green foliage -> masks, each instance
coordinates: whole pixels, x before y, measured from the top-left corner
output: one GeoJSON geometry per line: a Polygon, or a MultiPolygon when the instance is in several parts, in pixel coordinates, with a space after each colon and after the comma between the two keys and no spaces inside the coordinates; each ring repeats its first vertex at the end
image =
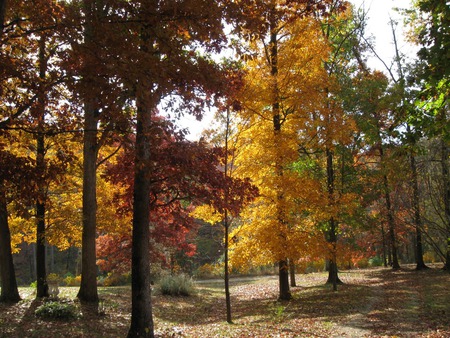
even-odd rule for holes
{"type": "Polygon", "coordinates": [[[34,281],[30,283],[30,287],[36,289],[37,287],[37,281],[34,281]]]}
{"type": "Polygon", "coordinates": [[[374,257],[373,257],[368,260],[369,266],[373,267],[382,266],[383,264],[383,260],[380,256],[376,256],[374,257]]]}
{"type": "Polygon", "coordinates": [[[35,311],[35,315],[42,318],[49,319],[59,319],[64,320],[73,319],[78,316],[78,312],[77,307],[73,304],[68,302],[60,301],[49,301],[38,307],[35,311]]]}
{"type": "Polygon", "coordinates": [[[163,277],[160,281],[159,286],[160,290],[163,295],[180,296],[188,296],[192,295],[194,291],[194,287],[192,279],[184,274],[178,275],[168,275],[163,277]]]}

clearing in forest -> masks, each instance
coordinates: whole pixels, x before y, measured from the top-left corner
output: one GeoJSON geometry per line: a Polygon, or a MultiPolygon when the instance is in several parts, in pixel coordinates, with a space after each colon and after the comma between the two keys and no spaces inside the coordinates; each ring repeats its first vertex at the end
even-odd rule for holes
{"type": "MultiPolygon", "coordinates": [[[[237,278],[231,282],[233,324],[226,324],[223,284],[220,280],[197,283],[195,295],[188,297],[161,296],[156,290],[153,300],[153,308],[156,337],[446,337],[450,337],[450,274],[439,269],[420,271],[405,269],[394,271],[390,269],[379,268],[375,269],[342,271],[339,275],[346,285],[339,286],[338,292],[333,292],[329,286],[325,286],[326,273],[297,275],[297,287],[292,288],[293,300],[289,302],[276,301],[278,284],[276,277],[237,278]]],[[[101,297],[100,315],[93,314],[93,309],[85,308],[74,302],[81,315],[77,318],[69,320],[43,320],[35,316],[34,311],[40,304],[34,297],[30,288],[20,288],[22,301],[14,306],[0,305],[0,337],[126,337],[129,325],[131,308],[129,287],[109,287],[98,289],[101,297]]],[[[60,297],[73,300],[79,288],[62,287],[60,297]]]]}

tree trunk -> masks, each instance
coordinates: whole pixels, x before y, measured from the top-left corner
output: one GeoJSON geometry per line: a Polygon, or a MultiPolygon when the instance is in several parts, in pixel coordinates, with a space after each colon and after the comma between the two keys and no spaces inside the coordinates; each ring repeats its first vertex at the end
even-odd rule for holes
{"type": "MultiPolygon", "coordinates": [[[[413,195],[414,224],[416,233],[415,248],[416,270],[421,270],[429,268],[425,264],[423,257],[423,250],[422,235],[421,231],[422,227],[422,223],[420,211],[419,197],[418,182],[417,168],[414,154],[413,154],[411,150],[410,159],[410,166],[412,175],[413,195]]],[[[409,125],[408,130],[409,132],[409,125]]]]}
{"type": "Polygon", "coordinates": [[[330,228],[328,232],[327,240],[332,246],[331,258],[328,262],[328,276],[326,284],[330,284],[333,286],[333,290],[337,292],[337,286],[344,283],[339,279],[338,275],[338,271],[336,255],[336,229],[335,222],[334,218],[330,218],[330,228]]]}
{"type": "MultiPolygon", "coordinates": [[[[279,91],[277,78],[278,74],[278,49],[277,22],[275,10],[270,13],[270,51],[271,75],[273,79],[273,84],[272,91],[273,95],[272,100],[273,127],[275,143],[277,143],[280,137],[282,124],[281,120],[279,91]]],[[[289,272],[287,259],[279,260],[279,300],[289,300],[292,298],[289,288],[289,272]]],[[[282,207],[283,191],[278,191],[277,196],[277,206],[278,220],[280,227],[280,238],[286,238],[286,234],[282,232],[286,223],[284,211],[282,207]]],[[[281,158],[282,154],[277,155],[276,174],[280,179],[283,175],[283,168],[281,158]]],[[[280,148],[275,144],[276,149],[280,148]]]]}
{"type": "Polygon", "coordinates": [[[289,269],[287,259],[285,260],[279,261],[279,296],[278,300],[291,300],[292,296],[290,292],[289,281],[289,269]]]}
{"type": "MultiPolygon", "coordinates": [[[[3,31],[4,25],[5,17],[7,6],[7,0],[0,0],[0,30],[3,31]]],[[[2,33],[1,31],[0,34],[2,33]]]]}
{"type": "MultiPolygon", "coordinates": [[[[389,184],[387,173],[383,171],[383,187],[384,193],[385,203],[387,214],[388,231],[390,242],[390,246],[392,257],[392,268],[396,270],[396,269],[400,269],[398,258],[396,237],[395,230],[395,224],[391,202],[389,184]]],[[[385,161],[384,154],[384,148],[380,140],[379,144],[380,159],[383,170],[385,170],[384,159],[385,161]]],[[[381,141],[381,136],[378,137],[381,141]]]]}
{"type": "Polygon", "coordinates": [[[21,300],[18,290],[11,248],[11,238],[8,220],[8,216],[6,194],[3,188],[3,182],[0,188],[0,277],[1,285],[0,302],[8,302],[15,303],[21,300]]]}
{"type": "MultiPolygon", "coordinates": [[[[333,290],[336,291],[337,289],[337,283],[342,284],[338,277],[337,260],[336,258],[337,254],[337,247],[336,220],[332,216],[329,221],[329,226],[327,238],[328,243],[330,243],[332,248],[331,251],[331,258],[329,262],[329,273],[327,281],[327,284],[331,283],[333,286],[333,290]]],[[[334,201],[334,180],[333,157],[333,153],[327,146],[326,150],[327,164],[327,182],[328,202],[329,206],[333,206],[335,202],[334,201]]]]}
{"type": "Polygon", "coordinates": [[[447,245],[446,252],[446,258],[445,262],[444,269],[450,272],[450,180],[448,163],[449,155],[448,144],[442,136],[441,143],[441,166],[443,185],[443,192],[444,214],[444,219],[446,232],[446,241],[447,245]]]}
{"type": "Polygon", "coordinates": [[[224,224],[225,230],[225,249],[224,247],[225,252],[224,263],[225,263],[224,272],[225,292],[226,300],[226,317],[227,322],[231,324],[232,323],[231,306],[231,300],[229,282],[229,267],[228,256],[229,242],[228,237],[229,233],[228,214],[226,209],[225,211],[224,220],[225,226],[224,224]]]}
{"type": "MultiPolygon", "coordinates": [[[[99,114],[94,95],[85,94],[84,101],[84,124],[83,147],[83,186],[82,209],[82,227],[81,278],[81,284],[77,296],[82,302],[98,303],[96,252],[96,214],[97,210],[96,191],[96,165],[98,152],[97,133],[98,116],[99,114]]],[[[94,9],[90,1],[84,0],[83,5],[86,12],[85,43],[88,47],[92,43],[93,37],[93,30],[92,23],[94,19],[94,9]]],[[[95,82],[87,75],[84,79],[86,87],[95,86],[95,82]]]]}
{"type": "Polygon", "coordinates": [[[150,237],[149,225],[150,219],[150,183],[149,179],[150,147],[151,120],[153,107],[148,96],[147,89],[142,83],[138,83],[137,96],[137,120],[135,158],[134,181],[133,225],[132,236],[132,304],[131,325],[128,333],[128,337],[154,337],[154,330],[152,314],[150,279],[150,270],[149,257],[150,247],[149,243],[150,237]]]}
{"type": "MultiPolygon", "coordinates": [[[[37,184],[38,193],[36,203],[36,220],[37,224],[36,235],[36,269],[37,285],[36,298],[49,297],[46,275],[46,245],[45,222],[46,202],[47,196],[46,192],[45,161],[45,141],[44,128],[46,97],[45,89],[39,87],[38,102],[36,114],[38,121],[38,132],[36,138],[36,169],[38,177],[37,184]]],[[[47,67],[45,53],[45,39],[42,35],[39,42],[39,78],[44,81],[47,67]]]]}
{"type": "MultiPolygon", "coordinates": [[[[224,249],[225,253],[224,262],[224,281],[225,287],[226,309],[226,319],[228,323],[232,324],[231,305],[231,300],[229,282],[229,260],[228,256],[229,252],[229,228],[228,211],[227,209],[229,201],[229,188],[227,183],[228,173],[228,149],[229,151],[228,142],[230,130],[230,110],[231,109],[227,108],[226,124],[225,137],[225,147],[224,170],[225,187],[224,196],[224,205],[225,203],[224,218],[224,244],[225,248],[224,249]]],[[[230,174],[231,177],[231,171],[230,174]]]]}
{"type": "Polygon", "coordinates": [[[381,228],[382,244],[382,253],[383,263],[384,267],[387,267],[388,265],[387,248],[385,231],[384,226],[385,225],[381,224],[381,228]]]}
{"type": "Polygon", "coordinates": [[[84,145],[83,154],[83,186],[82,209],[82,221],[83,225],[82,240],[81,263],[81,285],[77,296],[81,301],[90,302],[98,302],[97,282],[96,279],[97,275],[96,254],[96,212],[97,208],[96,193],[96,172],[97,150],[97,121],[95,109],[89,104],[85,104],[85,117],[83,145],[84,145]]]}
{"type": "Polygon", "coordinates": [[[295,273],[296,267],[295,269],[295,264],[292,259],[289,259],[289,268],[290,282],[290,286],[292,287],[296,287],[296,280],[295,273]]]}

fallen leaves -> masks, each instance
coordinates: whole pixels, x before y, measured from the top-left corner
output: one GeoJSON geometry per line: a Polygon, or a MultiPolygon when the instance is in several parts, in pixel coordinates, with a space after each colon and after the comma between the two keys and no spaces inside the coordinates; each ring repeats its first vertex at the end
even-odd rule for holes
{"type": "MultiPolygon", "coordinates": [[[[223,281],[198,282],[196,295],[189,297],[169,297],[156,294],[153,298],[153,309],[155,325],[155,336],[160,337],[311,337],[418,337],[443,338],[450,336],[450,294],[448,290],[450,275],[438,269],[421,272],[405,269],[395,273],[389,269],[342,271],[341,278],[347,284],[341,285],[336,293],[324,284],[326,277],[324,273],[297,275],[298,287],[292,288],[293,300],[289,302],[277,302],[278,281],[276,277],[234,278],[231,285],[233,325],[226,323],[223,281]]],[[[34,310],[40,303],[34,300],[29,288],[20,289],[23,300],[15,305],[0,304],[0,337],[125,337],[129,328],[131,306],[129,287],[100,288],[99,293],[102,299],[103,315],[89,315],[70,321],[41,320],[34,315],[34,310]]],[[[61,297],[75,298],[77,288],[61,288],[61,297]]]]}

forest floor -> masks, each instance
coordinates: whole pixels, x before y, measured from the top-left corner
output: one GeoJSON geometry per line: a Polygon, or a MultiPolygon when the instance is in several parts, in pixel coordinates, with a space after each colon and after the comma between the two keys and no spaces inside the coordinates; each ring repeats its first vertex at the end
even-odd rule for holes
{"type": "MultiPolygon", "coordinates": [[[[277,301],[278,282],[276,277],[239,278],[231,282],[233,324],[226,324],[223,281],[212,281],[197,283],[195,295],[188,297],[172,297],[159,295],[156,291],[153,297],[153,311],[156,337],[325,337],[450,337],[450,274],[437,268],[419,272],[406,268],[396,271],[383,268],[372,269],[341,271],[340,278],[346,284],[338,286],[338,292],[333,292],[330,286],[324,285],[326,273],[316,273],[297,275],[297,287],[292,288],[293,300],[288,302],[277,301]]],[[[126,337],[130,321],[130,287],[99,287],[101,314],[97,314],[96,309],[85,308],[75,301],[80,317],[70,320],[42,320],[33,313],[42,302],[34,300],[33,289],[20,287],[22,301],[14,305],[0,304],[0,337],[103,337],[126,337]]],[[[68,298],[72,303],[78,289],[61,287],[60,298],[68,298]]]]}

